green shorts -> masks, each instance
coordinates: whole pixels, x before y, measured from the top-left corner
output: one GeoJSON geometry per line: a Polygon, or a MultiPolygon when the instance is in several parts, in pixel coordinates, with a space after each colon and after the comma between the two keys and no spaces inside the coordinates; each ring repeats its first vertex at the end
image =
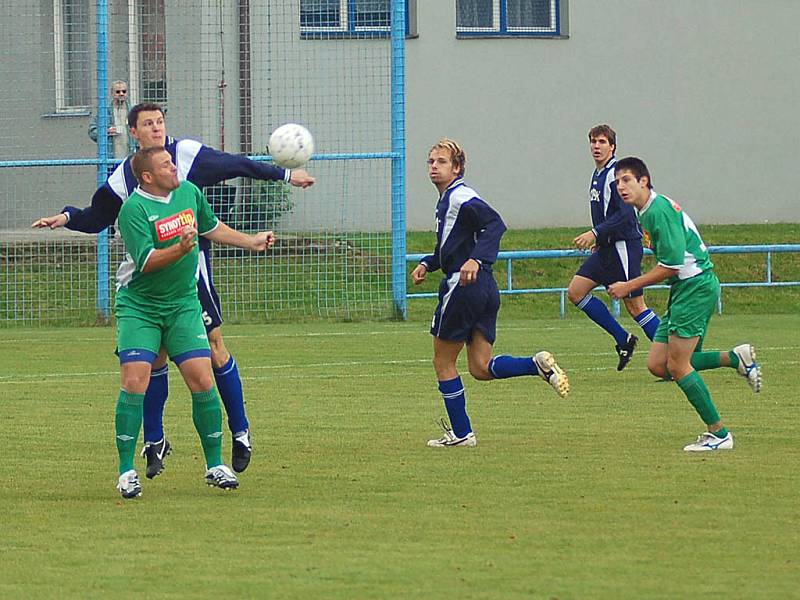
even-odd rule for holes
{"type": "Polygon", "coordinates": [[[189,358],[210,357],[210,348],[202,317],[202,310],[197,296],[169,307],[149,307],[126,294],[122,294],[117,297],[116,312],[118,351],[121,363],[139,361],[154,362],[162,345],[172,360],[179,364],[189,358]]]}
{"type": "Polygon", "coordinates": [[[653,339],[654,342],[667,343],[670,335],[675,335],[681,338],[699,337],[697,351],[701,348],[708,326],[711,317],[717,305],[720,294],[720,283],[714,271],[707,271],[701,274],[684,281],[680,281],[672,285],[669,296],[667,311],[662,317],[653,339]]]}

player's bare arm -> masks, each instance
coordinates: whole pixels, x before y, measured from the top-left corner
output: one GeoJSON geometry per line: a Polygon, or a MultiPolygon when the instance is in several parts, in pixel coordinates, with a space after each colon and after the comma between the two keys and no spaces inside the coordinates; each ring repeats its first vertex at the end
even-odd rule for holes
{"type": "Polygon", "coordinates": [[[304,189],[315,184],[315,178],[310,175],[303,169],[293,169],[291,172],[289,182],[292,186],[299,187],[304,189]]]}
{"type": "Polygon", "coordinates": [[[468,259],[462,266],[460,270],[459,285],[464,286],[469,285],[475,282],[477,278],[480,265],[475,259],[468,259]]]}
{"type": "Polygon", "coordinates": [[[610,296],[615,299],[622,299],[628,296],[632,292],[641,288],[660,283],[666,279],[675,275],[679,270],[670,268],[658,264],[654,268],[640,276],[626,282],[617,282],[610,285],[607,289],[610,296]]]}
{"type": "Polygon", "coordinates": [[[427,268],[424,264],[420,264],[412,271],[412,278],[415,285],[417,285],[425,281],[427,273],[427,268]]]}
{"type": "Polygon", "coordinates": [[[176,261],[191,251],[197,243],[197,231],[192,227],[187,226],[182,229],[179,243],[164,249],[155,249],[149,256],[142,269],[142,273],[148,273],[162,269],[176,261]]]}
{"type": "Polygon", "coordinates": [[[573,243],[580,249],[586,250],[592,248],[596,243],[596,237],[593,231],[589,230],[574,238],[573,243]]]}
{"type": "Polygon", "coordinates": [[[220,221],[218,226],[211,231],[202,236],[216,243],[242,248],[247,250],[259,252],[264,251],[272,247],[275,241],[275,237],[273,231],[261,232],[255,235],[246,234],[233,229],[220,221]]]}
{"type": "Polygon", "coordinates": [[[47,217],[40,218],[33,222],[31,226],[33,228],[45,228],[56,229],[65,226],[68,221],[68,216],[64,213],[59,213],[59,214],[47,217]]]}

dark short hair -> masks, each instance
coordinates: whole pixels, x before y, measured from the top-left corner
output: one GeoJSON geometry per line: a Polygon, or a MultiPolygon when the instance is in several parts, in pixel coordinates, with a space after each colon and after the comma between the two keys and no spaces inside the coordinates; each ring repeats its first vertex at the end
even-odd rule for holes
{"type": "Polygon", "coordinates": [[[128,114],[127,121],[129,128],[135,128],[137,124],[139,113],[146,111],[156,111],[161,112],[163,118],[165,111],[159,104],[146,102],[138,104],[131,108],[128,114]]]}
{"type": "Polygon", "coordinates": [[[648,188],[651,189],[653,188],[651,175],[646,165],[642,159],[632,156],[619,159],[614,166],[616,174],[624,170],[630,171],[637,180],[638,180],[645,176],[648,178],[648,188]]]}
{"type": "Polygon", "coordinates": [[[144,171],[147,171],[151,168],[153,155],[166,150],[163,146],[153,146],[155,147],[142,148],[137,151],[131,160],[131,167],[135,177],[140,184],[142,183],[142,175],[144,171]]]}
{"type": "Polygon", "coordinates": [[[589,141],[591,141],[593,137],[604,136],[608,139],[609,143],[616,149],[617,144],[616,141],[616,133],[609,125],[605,124],[601,124],[590,128],[588,135],[589,141]]]}

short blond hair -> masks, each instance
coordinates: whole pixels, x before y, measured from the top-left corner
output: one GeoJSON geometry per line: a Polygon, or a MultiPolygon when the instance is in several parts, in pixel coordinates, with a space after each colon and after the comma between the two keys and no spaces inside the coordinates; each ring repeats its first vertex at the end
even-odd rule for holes
{"type": "Polygon", "coordinates": [[[460,175],[464,174],[466,162],[466,156],[464,151],[456,141],[448,138],[444,138],[440,140],[430,148],[429,153],[436,149],[441,149],[445,150],[450,154],[451,160],[454,166],[458,166],[460,175]]]}

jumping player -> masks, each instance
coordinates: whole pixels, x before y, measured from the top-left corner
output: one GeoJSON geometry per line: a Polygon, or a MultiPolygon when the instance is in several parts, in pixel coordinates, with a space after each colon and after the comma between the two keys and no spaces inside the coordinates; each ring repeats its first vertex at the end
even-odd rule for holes
{"type": "Polygon", "coordinates": [[[733,367],[747,380],[753,392],[759,392],[762,384],[761,372],[753,345],[742,344],[727,352],[703,351],[702,346],[710,319],[719,299],[720,285],[707,250],[693,221],[677,203],[653,191],[651,174],[640,158],[629,157],[617,161],[615,179],[620,195],[625,203],[636,208],[638,217],[658,262],[651,271],[630,280],[613,283],[608,289],[610,296],[618,299],[627,297],[632,291],[667,280],[670,290],[667,310],[655,334],[648,358],[648,369],[658,377],[671,376],[708,428],[694,442],[685,446],[684,451],[695,452],[733,449],[733,436],[723,424],[706,385],[697,371],[722,367],[733,367]]]}
{"type": "MultiPolygon", "coordinates": [[[[127,116],[130,132],[141,148],[165,147],[177,168],[179,181],[188,180],[200,188],[238,177],[284,181],[296,187],[306,188],[314,184],[315,179],[302,169],[290,170],[219,151],[189,139],[180,140],[167,136],[164,112],[158,104],[142,103],[133,107],[127,116]]],[[[249,464],[252,448],[250,425],[246,415],[242,386],[237,364],[226,347],[221,333],[222,313],[219,298],[213,283],[210,242],[200,237],[200,277],[197,283],[197,290],[203,310],[202,315],[211,348],[214,377],[228,417],[228,425],[233,436],[231,464],[236,472],[243,472],[249,464]]],[[[39,219],[33,223],[33,227],[66,228],[87,233],[98,233],[114,223],[124,203],[137,185],[129,157],[119,165],[93,196],[91,205],[83,209],[67,206],[59,214],[39,219]]],[[[144,448],[142,452],[147,462],[147,478],[153,478],[163,470],[163,459],[170,451],[170,445],[163,432],[163,410],[168,397],[167,356],[163,350],[154,364],[144,403],[144,448]]]]}
{"type": "Polygon", "coordinates": [[[458,142],[444,138],[431,148],[428,159],[429,178],[439,192],[436,214],[437,242],[433,254],[425,256],[411,274],[415,285],[424,281],[428,272],[442,269],[444,275],[439,288],[439,302],[434,315],[431,329],[434,351],[434,365],[439,387],[451,425],[442,420],[444,434],[442,438],[429,440],[427,446],[435,447],[476,446],[477,440],[467,414],[465,393],[455,362],[466,343],[470,375],[479,380],[489,380],[537,374],[552,386],[560,396],[565,397],[569,391],[569,380],[550,352],[540,351],[535,356],[519,357],[504,355],[493,356],[497,315],[500,305],[500,296],[492,271],[506,226],[497,212],[463,181],[466,157],[458,142]]]}
{"type": "MultiPolygon", "coordinates": [[[[605,303],[591,293],[599,285],[606,286],[613,282],[633,279],[641,273],[642,247],[642,235],[633,208],[621,202],[614,179],[615,168],[616,132],[609,126],[604,124],[593,127],[588,134],[591,154],[596,166],[592,176],[589,191],[589,201],[593,228],[574,239],[573,243],[580,249],[592,249],[592,253],[579,269],[570,282],[567,293],[569,300],[615,339],[615,348],[618,355],[617,370],[621,371],[631,360],[638,338],[625,330],[609,311],[605,303]]],[[[651,341],[660,321],[655,313],[645,305],[642,290],[637,290],[622,299],[628,312],[644,331],[651,341]]]]}
{"type": "Polygon", "coordinates": [[[149,383],[151,367],[161,351],[166,351],[177,366],[191,392],[193,420],[201,441],[206,463],[205,479],[208,484],[225,489],[238,487],[236,475],[221,460],[222,434],[222,409],[212,376],[211,353],[204,327],[196,288],[199,252],[196,238],[198,233],[216,242],[262,252],[275,242],[271,231],[252,236],[237,232],[216,219],[203,193],[190,182],[180,183],[170,154],[164,148],[150,147],[138,151],[131,161],[133,171],[140,184],[128,198],[119,213],[118,226],[127,251],[126,259],[118,271],[115,307],[121,382],[115,417],[116,442],[119,456],[119,478],[117,487],[124,498],[133,498],[141,494],[141,486],[133,464],[136,443],[142,421],[144,395],[149,383]]]}

